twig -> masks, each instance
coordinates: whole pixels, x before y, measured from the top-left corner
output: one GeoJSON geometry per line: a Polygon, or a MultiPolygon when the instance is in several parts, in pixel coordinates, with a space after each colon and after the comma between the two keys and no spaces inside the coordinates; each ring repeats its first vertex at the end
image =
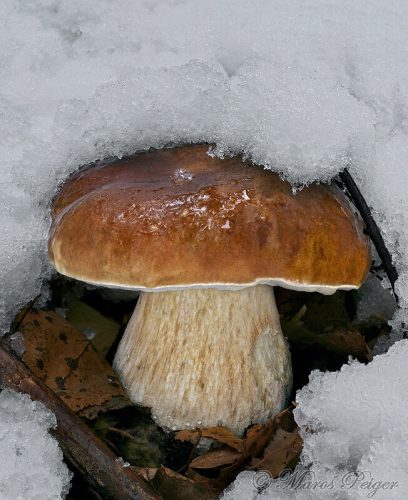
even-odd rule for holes
{"type": "Polygon", "coordinates": [[[339,177],[349,193],[366,226],[366,233],[372,241],[382,262],[397,301],[399,301],[394,288],[395,283],[398,278],[398,272],[393,264],[391,256],[385,244],[379,229],[363,196],[347,168],[339,173],[339,177]]]}
{"type": "Polygon", "coordinates": [[[156,500],[160,498],[132,469],[123,466],[118,458],[90,429],[76,414],[72,412],[58,396],[35,376],[22,361],[15,356],[4,342],[0,340],[0,381],[2,385],[18,392],[23,392],[27,394],[34,400],[40,401],[55,414],[57,421],[57,428],[52,432],[57,439],[64,453],[66,460],[76,468],[95,491],[104,499],[127,499],[156,500]]]}
{"type": "Polygon", "coordinates": [[[129,433],[121,429],[120,429],[110,426],[109,428],[108,426],[108,431],[115,433],[116,433],[127,439],[134,441],[136,441],[134,437],[129,433]]]}
{"type": "Polygon", "coordinates": [[[30,300],[30,301],[24,309],[15,325],[12,325],[12,327],[3,337],[3,339],[12,335],[16,332],[17,332],[19,328],[24,320],[26,316],[32,309],[34,305],[37,301],[41,295],[42,294],[37,294],[34,298],[30,300]]]}

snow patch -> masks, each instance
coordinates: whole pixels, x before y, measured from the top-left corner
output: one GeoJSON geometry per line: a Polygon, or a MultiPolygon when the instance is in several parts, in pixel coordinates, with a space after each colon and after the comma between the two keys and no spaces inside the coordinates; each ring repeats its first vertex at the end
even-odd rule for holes
{"type": "Polygon", "coordinates": [[[50,435],[49,430],[56,427],[56,417],[40,403],[32,401],[27,395],[18,394],[9,390],[5,390],[0,393],[0,498],[6,500],[22,499],[27,500],[54,500],[58,498],[64,498],[68,492],[72,475],[63,461],[63,455],[55,438],[50,435]]]}

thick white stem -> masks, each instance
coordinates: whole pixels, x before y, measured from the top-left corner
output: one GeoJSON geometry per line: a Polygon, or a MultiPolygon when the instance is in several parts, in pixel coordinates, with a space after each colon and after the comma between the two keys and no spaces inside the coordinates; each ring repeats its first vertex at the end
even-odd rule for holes
{"type": "Polygon", "coordinates": [[[229,291],[214,289],[199,289],[154,293],[142,293],[115,357],[114,366],[131,400],[139,404],[150,407],[159,425],[173,429],[178,429],[222,425],[239,434],[250,424],[264,421],[282,409],[286,403],[292,380],[290,354],[282,334],[272,288],[265,284],[236,291],[229,291]]]}

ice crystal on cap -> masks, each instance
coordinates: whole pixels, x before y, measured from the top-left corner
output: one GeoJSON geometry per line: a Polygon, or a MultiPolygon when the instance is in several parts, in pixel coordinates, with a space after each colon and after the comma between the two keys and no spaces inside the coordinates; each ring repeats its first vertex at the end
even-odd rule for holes
{"type": "Polygon", "coordinates": [[[9,390],[5,390],[0,393],[0,498],[6,500],[22,499],[27,500],[54,500],[58,498],[64,498],[69,489],[70,481],[72,475],[63,461],[63,454],[56,441],[48,431],[56,426],[55,416],[40,403],[31,401],[27,395],[18,394],[9,390]]]}

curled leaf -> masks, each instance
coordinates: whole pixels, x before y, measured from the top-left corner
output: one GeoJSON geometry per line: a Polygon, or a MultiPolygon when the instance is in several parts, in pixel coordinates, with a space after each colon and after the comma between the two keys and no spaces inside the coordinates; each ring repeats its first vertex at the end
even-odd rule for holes
{"type": "Polygon", "coordinates": [[[278,477],[283,470],[288,468],[292,468],[297,464],[302,448],[302,442],[297,425],[294,421],[293,415],[290,411],[285,411],[278,415],[275,421],[275,429],[273,438],[266,448],[264,449],[262,458],[253,457],[248,468],[254,470],[267,470],[274,477],[278,477]]]}
{"type": "MultiPolygon", "coordinates": [[[[224,441],[218,440],[220,447],[210,450],[202,455],[195,458],[190,463],[186,473],[188,477],[199,483],[203,483],[211,487],[221,489],[225,488],[243,468],[255,469],[258,467],[267,469],[278,475],[284,469],[295,466],[299,457],[302,444],[291,410],[287,409],[265,423],[255,425],[249,428],[243,438],[234,437],[240,440],[240,450],[224,443],[226,434],[228,436],[230,431],[222,432],[209,432],[216,441],[216,434],[221,436],[224,441]]],[[[184,439],[189,434],[181,434],[184,439]]]]}
{"type": "Polygon", "coordinates": [[[220,426],[210,428],[194,430],[182,430],[177,433],[175,437],[177,440],[184,441],[189,441],[195,443],[202,437],[216,440],[220,443],[225,444],[241,453],[243,449],[243,440],[235,435],[232,431],[220,426]]]}

